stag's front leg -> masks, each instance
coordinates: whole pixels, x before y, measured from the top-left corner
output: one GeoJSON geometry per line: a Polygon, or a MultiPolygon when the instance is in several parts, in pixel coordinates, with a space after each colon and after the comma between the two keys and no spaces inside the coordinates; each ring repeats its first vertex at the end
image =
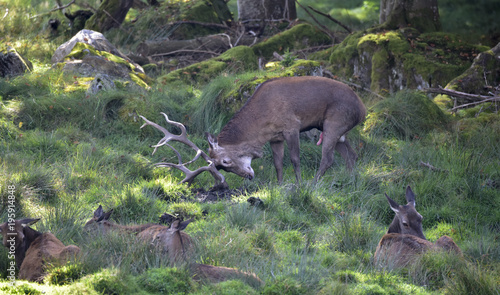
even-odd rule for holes
{"type": "Polygon", "coordinates": [[[299,136],[300,134],[297,128],[297,131],[293,131],[288,133],[284,133],[284,136],[287,143],[290,155],[291,161],[293,165],[296,177],[297,182],[300,183],[301,181],[300,158],[300,141],[299,136]]]}
{"type": "Polygon", "coordinates": [[[270,146],[272,150],[273,154],[273,158],[274,164],[276,170],[278,182],[282,184],[283,176],[283,168],[284,148],[284,142],[282,141],[276,141],[274,142],[270,142],[270,146]]]}

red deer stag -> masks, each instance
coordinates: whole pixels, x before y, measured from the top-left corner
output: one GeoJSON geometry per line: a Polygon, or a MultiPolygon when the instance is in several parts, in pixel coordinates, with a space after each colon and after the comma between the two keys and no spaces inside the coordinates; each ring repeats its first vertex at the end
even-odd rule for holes
{"type": "Polygon", "coordinates": [[[406,195],[407,205],[400,205],[385,194],[391,208],[396,214],[387,232],[381,239],[375,252],[374,259],[376,266],[385,267],[403,267],[409,264],[416,256],[429,250],[444,250],[462,255],[460,250],[451,238],[447,236],[443,236],[434,243],[427,241],[423,233],[422,224],[422,216],[415,210],[415,195],[409,185],[406,190],[406,195]]]}
{"type": "Polygon", "coordinates": [[[272,79],[260,85],[252,96],[243,107],[228,123],[216,138],[212,134],[207,134],[210,147],[209,154],[218,169],[222,169],[250,179],[254,178],[254,172],[251,166],[252,159],[261,157],[263,145],[270,141],[278,181],[283,182],[283,169],[284,141],[288,146],[297,181],[301,180],[299,152],[299,133],[315,128],[322,130],[322,158],[315,178],[316,182],[333,163],[335,149],[345,160],[348,169],[353,169],[357,156],[347,140],[346,135],[350,130],[363,121],[366,115],[366,109],[359,97],[346,84],[326,78],[320,77],[304,76],[306,77],[289,77],[272,79]]]}
{"type": "Polygon", "coordinates": [[[3,245],[9,249],[9,254],[14,253],[16,265],[19,269],[19,279],[31,281],[41,282],[45,276],[45,263],[52,263],[63,264],[69,260],[73,259],[80,251],[79,247],[72,245],[66,246],[51,233],[41,233],[29,227],[41,219],[28,219],[16,220],[12,223],[4,223],[0,225],[0,232],[3,237],[3,245]]]}
{"type": "MultiPolygon", "coordinates": [[[[180,261],[183,259],[189,262],[191,258],[187,255],[191,249],[192,243],[191,237],[183,231],[192,220],[192,219],[186,221],[174,220],[169,227],[156,224],[152,224],[144,225],[144,230],[139,230],[142,226],[122,226],[108,221],[112,210],[105,213],[100,205],[98,209],[94,212],[94,217],[84,226],[88,231],[89,229],[103,227],[102,233],[107,233],[111,231],[119,231],[131,233],[137,233],[139,240],[149,243],[154,246],[159,248],[168,254],[169,258],[172,263],[180,261]]],[[[195,263],[191,263],[190,266],[196,280],[207,280],[213,282],[219,282],[231,279],[239,278],[255,285],[262,285],[263,283],[254,273],[248,273],[231,268],[214,266],[195,263]]]]}
{"type": "Polygon", "coordinates": [[[165,136],[154,148],[165,145],[171,140],[181,141],[198,151],[195,159],[183,164],[179,153],[174,148],[179,160],[179,164],[167,163],[156,163],[160,167],[174,167],[183,171],[187,176],[182,182],[191,183],[194,178],[203,171],[210,171],[219,185],[227,186],[222,175],[216,171],[221,169],[252,180],[255,173],[251,166],[251,161],[263,155],[262,147],[269,141],[272,150],[278,182],[283,182],[283,172],[284,142],[287,142],[297,181],[301,180],[299,152],[299,133],[315,128],[322,130],[322,158],[315,178],[316,182],[333,163],[334,151],[337,150],[344,159],[349,170],[354,167],[357,155],[347,140],[346,135],[350,130],[363,121],[366,115],[366,109],[359,97],[345,84],[327,78],[307,76],[305,77],[287,77],[268,80],[259,86],[253,95],[242,108],[227,124],[217,137],[207,133],[209,145],[209,157],[187,139],[184,126],[178,122],[170,121],[164,113],[167,122],[181,128],[182,135],[173,135],[164,128],[140,116],[146,122],[142,127],[150,125],[163,132],[165,136]],[[210,164],[195,171],[188,170],[185,166],[201,156],[210,164]]]}

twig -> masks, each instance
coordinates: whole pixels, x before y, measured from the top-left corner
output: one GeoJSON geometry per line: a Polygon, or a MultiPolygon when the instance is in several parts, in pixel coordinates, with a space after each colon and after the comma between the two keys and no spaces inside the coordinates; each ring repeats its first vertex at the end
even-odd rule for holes
{"type": "Polygon", "coordinates": [[[484,103],[489,101],[496,102],[500,101],[500,96],[494,96],[496,97],[491,97],[491,98],[476,102],[468,103],[469,104],[464,104],[453,107],[450,111],[454,111],[458,109],[479,104],[484,103]]]}
{"type": "Polygon", "coordinates": [[[335,37],[331,31],[325,26],[318,21],[309,11],[308,9],[301,5],[298,1],[299,0],[295,0],[296,3],[312,18],[320,27],[323,32],[328,35],[331,39],[335,41],[335,37]]]}
{"type": "Polygon", "coordinates": [[[422,166],[429,168],[432,171],[440,171],[447,172],[447,170],[442,169],[434,167],[434,166],[427,162],[428,163],[426,163],[422,161],[420,161],[419,165],[422,166]]]}
{"type": "Polygon", "coordinates": [[[200,50],[192,50],[186,49],[184,50],[180,49],[182,50],[177,50],[166,53],[162,53],[151,55],[149,56],[152,57],[157,57],[169,55],[179,53],[204,53],[211,54],[215,56],[221,55],[220,54],[212,51],[200,50]]]}
{"type": "Polygon", "coordinates": [[[207,27],[211,27],[223,29],[225,29],[226,30],[230,28],[226,25],[219,24],[213,23],[207,23],[196,21],[176,21],[178,22],[173,22],[168,24],[172,26],[174,25],[187,24],[193,24],[207,27]]]}
{"type": "Polygon", "coordinates": [[[460,98],[471,101],[475,101],[489,99],[493,98],[494,99],[499,99],[500,97],[498,96],[493,97],[489,96],[480,95],[472,94],[467,93],[453,90],[447,89],[440,87],[438,88],[431,88],[425,89],[425,92],[429,93],[433,93],[444,94],[460,98]]]}
{"type": "Polygon", "coordinates": [[[349,85],[360,89],[369,93],[382,99],[384,99],[386,98],[362,86],[345,80],[339,79],[329,71],[328,70],[324,70],[323,73],[328,75],[329,77],[333,79],[344,83],[349,85]]]}
{"type": "Polygon", "coordinates": [[[328,14],[322,12],[317,10],[309,5],[308,7],[315,12],[321,15],[326,17],[340,26],[346,30],[347,32],[352,33],[352,31],[349,27],[345,25],[328,14]]]}
{"type": "Polygon", "coordinates": [[[30,19],[32,19],[43,15],[48,14],[55,11],[62,10],[68,7],[76,2],[76,0],[72,0],[71,2],[66,5],[62,6],[58,6],[58,7],[51,10],[47,12],[43,13],[30,17],[30,19]]]}

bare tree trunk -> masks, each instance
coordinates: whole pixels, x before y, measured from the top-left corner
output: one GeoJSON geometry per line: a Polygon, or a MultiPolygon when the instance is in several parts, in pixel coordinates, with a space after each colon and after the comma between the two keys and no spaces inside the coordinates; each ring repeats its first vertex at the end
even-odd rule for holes
{"type": "Polygon", "coordinates": [[[132,6],[134,2],[133,0],[104,0],[99,7],[97,11],[91,18],[87,20],[85,28],[96,31],[100,32],[104,32],[112,28],[120,26],[124,20],[129,10],[132,6]]]}
{"type": "Polygon", "coordinates": [[[297,16],[296,11],[295,0],[237,0],[238,12],[238,17],[240,21],[261,20],[278,20],[282,19],[291,20],[295,19],[297,16]]]}
{"type": "Polygon", "coordinates": [[[422,32],[430,32],[439,31],[441,27],[439,16],[438,5],[437,0],[380,0],[380,24],[381,24],[388,29],[397,29],[403,27],[413,27],[422,32]]]}

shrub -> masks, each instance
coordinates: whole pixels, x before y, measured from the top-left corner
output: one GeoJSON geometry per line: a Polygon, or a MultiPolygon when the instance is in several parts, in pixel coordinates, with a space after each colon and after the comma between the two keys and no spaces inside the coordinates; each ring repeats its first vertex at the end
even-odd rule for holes
{"type": "Polygon", "coordinates": [[[266,284],[262,291],[262,295],[280,295],[284,294],[289,295],[295,295],[310,294],[311,290],[306,287],[302,285],[294,279],[289,277],[279,278],[275,281],[271,283],[266,284]]]}
{"type": "Polygon", "coordinates": [[[157,292],[163,294],[187,294],[193,289],[194,285],[192,281],[189,273],[185,270],[174,268],[154,268],[148,270],[138,277],[138,283],[142,286],[148,291],[153,292],[157,292]]]}
{"type": "Polygon", "coordinates": [[[376,136],[393,137],[403,139],[411,139],[424,136],[428,131],[445,126],[448,120],[445,114],[431,100],[421,93],[409,91],[401,91],[374,105],[372,112],[368,116],[366,121],[364,130],[371,134],[376,136]]]}
{"type": "Polygon", "coordinates": [[[68,264],[66,265],[52,268],[48,273],[47,278],[46,276],[45,281],[52,285],[62,285],[69,284],[81,278],[84,274],[83,270],[82,265],[78,264],[68,264]]]}

